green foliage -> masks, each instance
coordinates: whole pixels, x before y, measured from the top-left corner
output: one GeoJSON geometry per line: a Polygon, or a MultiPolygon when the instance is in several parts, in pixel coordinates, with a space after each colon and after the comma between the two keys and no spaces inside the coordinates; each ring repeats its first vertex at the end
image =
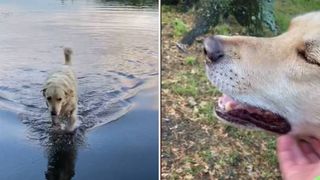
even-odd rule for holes
{"type": "Polygon", "coordinates": [[[200,157],[202,157],[205,161],[209,161],[214,158],[214,156],[210,150],[204,150],[199,152],[200,157]]]}
{"type": "Polygon", "coordinates": [[[213,110],[214,108],[212,103],[209,103],[205,104],[199,108],[199,112],[200,114],[204,114],[205,116],[205,120],[206,118],[209,122],[213,122],[214,118],[214,114],[213,110]]]}
{"type": "Polygon", "coordinates": [[[240,163],[241,159],[241,155],[237,152],[236,151],[231,153],[227,156],[226,157],[227,164],[231,165],[232,166],[236,166],[240,163]]]}
{"type": "Polygon", "coordinates": [[[169,13],[175,10],[172,6],[165,5],[161,5],[161,9],[162,17],[163,19],[164,13],[169,13]]]}
{"type": "Polygon", "coordinates": [[[222,25],[217,25],[214,29],[216,34],[225,35],[229,35],[231,33],[230,26],[226,24],[220,24],[222,25]]]}
{"type": "Polygon", "coordinates": [[[193,56],[187,56],[189,57],[185,57],[187,58],[185,59],[187,64],[190,65],[194,65],[196,62],[196,58],[193,56]]]}
{"type": "Polygon", "coordinates": [[[197,86],[195,82],[193,82],[186,84],[176,85],[172,88],[173,92],[179,95],[186,96],[197,96],[198,94],[198,90],[197,86]]]}
{"type": "Polygon", "coordinates": [[[305,12],[318,11],[320,8],[320,0],[287,0],[283,1],[276,1],[275,6],[275,12],[276,22],[278,26],[279,32],[280,33],[286,31],[292,18],[300,14],[307,13],[305,12]]]}
{"type": "Polygon", "coordinates": [[[188,29],[186,24],[180,19],[176,18],[173,23],[174,33],[174,35],[178,37],[183,36],[187,31],[188,33],[188,29]]]}
{"type": "Polygon", "coordinates": [[[269,163],[270,164],[274,165],[272,166],[277,166],[278,163],[276,155],[274,149],[276,149],[276,141],[273,137],[272,139],[268,138],[269,139],[266,139],[267,144],[267,148],[268,150],[266,155],[267,157],[266,159],[269,163]]]}

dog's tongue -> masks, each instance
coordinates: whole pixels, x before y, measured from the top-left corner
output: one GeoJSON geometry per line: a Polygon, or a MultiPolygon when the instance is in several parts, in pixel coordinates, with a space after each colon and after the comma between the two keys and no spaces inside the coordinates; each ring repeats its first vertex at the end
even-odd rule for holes
{"type": "Polygon", "coordinates": [[[289,123],[282,117],[270,111],[259,108],[235,101],[230,97],[225,94],[218,99],[218,105],[216,108],[216,112],[217,116],[227,121],[249,127],[253,125],[260,128],[280,134],[284,134],[290,131],[291,128],[289,123]]]}
{"type": "Polygon", "coordinates": [[[232,110],[234,108],[238,105],[239,105],[239,104],[229,97],[227,95],[223,94],[220,98],[219,96],[218,103],[218,105],[220,108],[225,110],[226,111],[232,110]]]}
{"type": "Polygon", "coordinates": [[[224,94],[218,99],[218,104],[219,108],[220,108],[226,112],[228,112],[232,110],[239,109],[246,109],[248,112],[253,113],[258,113],[260,112],[257,108],[249,106],[250,105],[243,104],[238,102],[234,100],[230,97],[224,94]]]}

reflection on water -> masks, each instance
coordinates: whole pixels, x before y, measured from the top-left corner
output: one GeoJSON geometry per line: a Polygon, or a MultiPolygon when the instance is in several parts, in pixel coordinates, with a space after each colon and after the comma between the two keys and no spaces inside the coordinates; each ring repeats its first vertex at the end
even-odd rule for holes
{"type": "Polygon", "coordinates": [[[75,174],[75,168],[77,152],[77,147],[78,145],[74,139],[76,137],[72,134],[50,134],[49,139],[51,143],[51,144],[48,149],[48,163],[47,170],[45,174],[46,179],[51,180],[67,180],[72,179],[72,178],[75,174]]]}
{"type": "Polygon", "coordinates": [[[157,5],[154,0],[124,0],[116,1],[94,0],[72,1],[32,0],[28,1],[20,0],[0,0],[0,106],[0,111],[5,110],[18,114],[21,120],[28,128],[27,137],[42,145],[47,149],[48,166],[44,176],[48,179],[71,179],[75,174],[75,168],[78,147],[85,142],[85,132],[89,129],[96,127],[117,119],[127,113],[132,107],[131,99],[140,91],[147,80],[156,76],[158,71],[158,18],[157,5]],[[75,134],[54,134],[50,132],[51,121],[41,92],[42,86],[48,74],[61,66],[64,62],[62,49],[66,46],[72,48],[74,52],[73,61],[73,68],[78,78],[79,108],[78,112],[81,125],[75,134]]]}

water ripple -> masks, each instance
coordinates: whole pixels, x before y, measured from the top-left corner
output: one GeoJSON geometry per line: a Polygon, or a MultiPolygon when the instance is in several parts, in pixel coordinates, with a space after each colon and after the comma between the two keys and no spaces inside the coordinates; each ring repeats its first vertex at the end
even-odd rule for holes
{"type": "Polygon", "coordinates": [[[158,45],[158,14],[155,9],[148,7],[134,7],[130,5],[125,6],[109,3],[98,4],[94,2],[87,3],[75,1],[75,4],[64,4],[57,6],[42,4],[43,10],[26,9],[8,5],[0,14],[1,30],[0,39],[0,109],[10,110],[19,114],[21,120],[28,128],[28,137],[44,145],[50,145],[51,121],[43,98],[41,93],[42,85],[49,73],[60,67],[63,62],[62,48],[67,45],[74,50],[73,68],[78,78],[79,111],[78,116],[81,123],[76,138],[80,142],[85,131],[115,120],[124,115],[132,108],[131,98],[139,92],[147,79],[151,76],[156,76],[158,71],[157,53],[158,45]]]}

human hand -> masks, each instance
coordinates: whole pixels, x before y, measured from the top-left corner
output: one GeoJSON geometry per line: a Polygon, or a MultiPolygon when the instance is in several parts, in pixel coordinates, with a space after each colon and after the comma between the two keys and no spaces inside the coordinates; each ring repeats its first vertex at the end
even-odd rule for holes
{"type": "Polygon", "coordinates": [[[283,179],[288,180],[316,180],[320,179],[320,141],[314,138],[308,138],[308,142],[304,141],[300,141],[296,140],[293,136],[287,135],[282,135],[277,140],[277,153],[281,172],[283,179]]]}

